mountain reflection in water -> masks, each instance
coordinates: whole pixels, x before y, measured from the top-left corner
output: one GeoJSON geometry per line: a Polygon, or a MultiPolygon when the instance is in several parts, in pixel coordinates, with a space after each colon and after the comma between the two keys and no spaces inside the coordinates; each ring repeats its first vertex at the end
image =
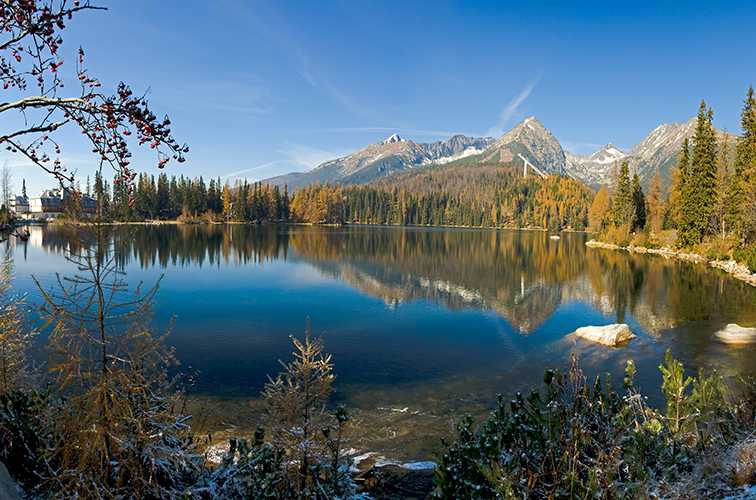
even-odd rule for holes
{"type": "MultiPolygon", "coordinates": [[[[565,234],[557,242],[541,232],[412,228],[216,225],[107,226],[105,230],[130,281],[151,283],[164,273],[156,306],[158,326],[167,326],[175,313],[177,321],[169,338],[185,368],[199,371],[196,394],[233,401],[257,396],[267,375],[278,371],[277,359],[289,357],[288,335],[301,333],[307,316],[333,355],[338,376],[336,395],[368,421],[385,412],[378,426],[402,428],[418,434],[415,454],[429,451],[448,425],[448,416],[463,412],[484,413],[499,392],[507,394],[539,384],[544,368],[565,365],[575,352],[588,373],[610,372],[620,382],[625,361],[632,357],[638,366],[640,385],[658,396],[658,365],[667,347],[690,368],[718,367],[727,375],[756,374],[756,345],[734,347],[715,342],[713,333],[726,324],[756,325],[756,289],[708,267],[652,256],[586,248],[584,234],[565,234]],[[610,349],[568,340],[565,336],[579,326],[627,321],[639,337],[623,349],[610,349]]],[[[95,241],[88,229],[52,225],[32,228],[29,242],[13,241],[18,290],[29,294],[30,303],[39,298],[29,277],[31,273],[50,284],[55,272],[72,273],[63,252],[95,241]]],[[[400,432],[378,437],[370,445],[389,449],[400,432]]],[[[250,407],[233,406],[239,419],[250,407]]]]}

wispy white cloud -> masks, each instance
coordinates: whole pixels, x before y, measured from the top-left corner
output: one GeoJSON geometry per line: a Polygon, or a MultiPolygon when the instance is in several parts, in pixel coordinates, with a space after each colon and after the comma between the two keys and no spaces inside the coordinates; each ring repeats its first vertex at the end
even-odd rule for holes
{"type": "Polygon", "coordinates": [[[331,99],[353,115],[361,117],[375,116],[377,112],[364,102],[362,102],[336,82],[333,76],[333,70],[328,71],[323,69],[320,61],[307,50],[307,43],[301,40],[301,30],[297,30],[291,23],[276,7],[276,3],[257,4],[253,7],[241,2],[236,8],[235,16],[239,19],[244,19],[247,30],[251,26],[278,47],[293,67],[294,71],[309,85],[331,99]]]}
{"type": "Polygon", "coordinates": [[[347,153],[343,151],[330,151],[299,144],[287,144],[284,148],[277,150],[277,153],[283,156],[283,158],[247,168],[238,170],[224,174],[219,177],[223,180],[228,180],[243,177],[250,177],[256,180],[268,178],[277,175],[294,171],[300,172],[310,170],[326,161],[335,159],[347,153]],[[256,175],[248,175],[253,173],[256,175]]]}
{"type": "Polygon", "coordinates": [[[501,135],[505,132],[507,126],[512,118],[518,111],[521,104],[528,98],[535,87],[541,78],[536,78],[528,84],[513,98],[505,105],[500,114],[497,124],[489,129],[486,133],[487,136],[497,137],[501,135]]]}
{"type": "MultiPolygon", "coordinates": [[[[78,167],[87,166],[98,165],[97,159],[91,155],[86,155],[80,154],[71,153],[63,155],[59,158],[62,165],[69,169],[74,169],[78,167]]],[[[27,168],[42,171],[40,167],[27,158],[19,154],[13,155],[4,153],[0,155],[0,162],[11,169],[25,169],[27,168]]]]}
{"type": "Polygon", "coordinates": [[[252,167],[239,170],[227,173],[220,176],[221,180],[226,180],[234,178],[240,177],[244,174],[264,169],[268,169],[275,166],[284,164],[289,162],[289,160],[276,160],[252,167]]]}
{"type": "Polygon", "coordinates": [[[228,112],[243,114],[260,115],[269,114],[272,110],[272,99],[265,88],[251,77],[240,76],[235,80],[212,80],[195,83],[187,83],[173,88],[168,98],[181,105],[190,100],[194,102],[197,107],[210,111],[228,112]],[[196,100],[192,98],[201,93],[204,99],[196,100]],[[209,88],[213,92],[208,92],[209,88]]]}
{"type": "Polygon", "coordinates": [[[344,152],[325,150],[299,144],[289,144],[283,149],[278,150],[279,153],[287,157],[288,161],[293,164],[308,170],[314,168],[326,161],[334,159],[343,156],[344,152]]]}

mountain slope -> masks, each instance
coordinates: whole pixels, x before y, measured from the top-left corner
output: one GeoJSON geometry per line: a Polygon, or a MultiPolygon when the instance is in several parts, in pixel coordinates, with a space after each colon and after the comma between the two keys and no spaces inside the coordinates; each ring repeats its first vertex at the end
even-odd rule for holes
{"type": "MultiPolygon", "coordinates": [[[[657,171],[660,171],[665,185],[671,181],[671,170],[676,164],[678,154],[686,137],[691,139],[695,131],[696,121],[695,116],[684,123],[662,124],[651,131],[644,139],[631,149],[630,154],[631,159],[630,164],[632,170],[636,170],[643,184],[648,185],[657,171]]],[[[723,132],[717,131],[718,136],[723,132]]]]}
{"type": "Polygon", "coordinates": [[[478,138],[456,135],[446,140],[432,143],[418,143],[400,138],[396,133],[382,142],[370,145],[352,154],[323,163],[309,172],[288,174],[267,179],[266,182],[276,185],[287,185],[292,189],[315,183],[359,184],[367,183],[404,170],[424,165],[444,164],[457,159],[480,153],[494,141],[490,138],[478,138]]]}
{"type": "Polygon", "coordinates": [[[612,178],[614,169],[617,164],[629,155],[611,144],[607,144],[592,154],[587,156],[574,154],[569,152],[566,153],[566,159],[567,163],[566,170],[571,176],[580,180],[586,184],[593,186],[597,185],[610,183],[612,178]]]}
{"type": "Polygon", "coordinates": [[[517,154],[522,154],[533,164],[544,172],[560,174],[564,172],[566,164],[566,155],[559,142],[554,135],[535,118],[531,116],[521,122],[491,145],[481,156],[481,161],[488,163],[510,163],[514,161],[518,164],[522,163],[517,154]]]}
{"type": "MultiPolygon", "coordinates": [[[[615,167],[622,161],[627,161],[631,172],[637,172],[643,186],[649,185],[657,171],[661,173],[663,185],[668,186],[671,181],[671,172],[677,161],[677,156],[686,138],[691,139],[695,131],[696,118],[694,117],[683,123],[661,124],[655,128],[627,153],[624,152],[610,144],[603,147],[591,155],[584,156],[567,153],[568,163],[567,170],[570,175],[592,186],[611,184],[615,167]]],[[[734,144],[735,137],[720,130],[715,131],[720,142],[727,135],[730,145],[734,144]]]]}

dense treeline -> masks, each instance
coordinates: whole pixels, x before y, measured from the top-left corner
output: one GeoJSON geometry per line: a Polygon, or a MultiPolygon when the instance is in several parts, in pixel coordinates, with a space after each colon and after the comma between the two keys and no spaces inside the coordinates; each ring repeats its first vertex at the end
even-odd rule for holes
{"type": "MultiPolygon", "coordinates": [[[[563,177],[550,177],[546,179],[522,178],[508,168],[499,166],[451,166],[405,176],[372,185],[347,187],[331,185],[315,185],[303,188],[290,196],[288,189],[257,182],[238,181],[233,186],[215,179],[206,182],[202,177],[196,178],[140,175],[131,191],[124,184],[114,181],[112,186],[97,173],[92,187],[88,179],[83,193],[96,199],[95,217],[102,221],[185,220],[271,222],[345,223],[490,227],[533,227],[555,229],[565,228],[584,229],[587,225],[591,191],[577,181],[563,177]]],[[[71,219],[81,216],[74,210],[66,210],[71,219]]]]}
{"type": "Polygon", "coordinates": [[[94,186],[87,181],[85,193],[97,201],[96,215],[102,220],[130,221],[159,219],[166,220],[181,218],[187,219],[202,217],[212,220],[243,221],[284,221],[289,219],[289,195],[287,189],[258,182],[250,183],[245,180],[232,185],[213,179],[206,183],[202,177],[192,179],[182,176],[169,178],[164,174],[156,176],[140,174],[131,192],[117,178],[111,186],[99,173],[95,175],[94,186]]]}
{"type": "Polygon", "coordinates": [[[589,225],[606,239],[620,244],[639,243],[650,245],[666,243],[660,239],[666,230],[676,235],[672,241],[679,248],[692,249],[716,258],[733,258],[745,262],[752,270],[756,270],[756,102],[752,87],[748,90],[741,116],[742,132],[736,139],[735,156],[731,157],[730,136],[725,134],[718,138],[712,123],[713,112],[702,100],[693,137],[684,141],[673,174],[673,181],[668,193],[664,193],[659,173],[653,178],[647,197],[641,188],[636,174],[631,179],[627,163],[623,163],[617,174],[611,194],[604,187],[596,194],[589,214],[589,225]]]}
{"type": "Polygon", "coordinates": [[[586,227],[592,191],[570,178],[553,176],[545,179],[522,178],[506,167],[483,166],[473,167],[454,166],[413,173],[372,185],[346,188],[336,186],[318,185],[307,187],[297,192],[292,201],[292,217],[297,221],[317,223],[361,223],[407,225],[437,225],[483,227],[535,227],[555,229],[564,228],[582,229],[586,227]]]}

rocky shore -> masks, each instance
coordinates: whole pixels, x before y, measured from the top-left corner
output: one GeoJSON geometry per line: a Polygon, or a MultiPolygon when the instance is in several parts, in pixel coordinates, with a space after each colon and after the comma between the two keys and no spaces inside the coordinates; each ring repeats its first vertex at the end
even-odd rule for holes
{"type": "Polygon", "coordinates": [[[756,287],[756,273],[751,273],[749,269],[744,265],[740,264],[733,260],[710,260],[701,255],[694,253],[678,251],[668,247],[656,248],[649,248],[641,246],[624,246],[593,240],[586,241],[586,246],[594,248],[599,248],[615,250],[621,250],[633,253],[643,253],[660,255],[669,258],[674,258],[694,263],[702,263],[724,271],[736,279],[743,281],[751,285],[756,287]]]}

